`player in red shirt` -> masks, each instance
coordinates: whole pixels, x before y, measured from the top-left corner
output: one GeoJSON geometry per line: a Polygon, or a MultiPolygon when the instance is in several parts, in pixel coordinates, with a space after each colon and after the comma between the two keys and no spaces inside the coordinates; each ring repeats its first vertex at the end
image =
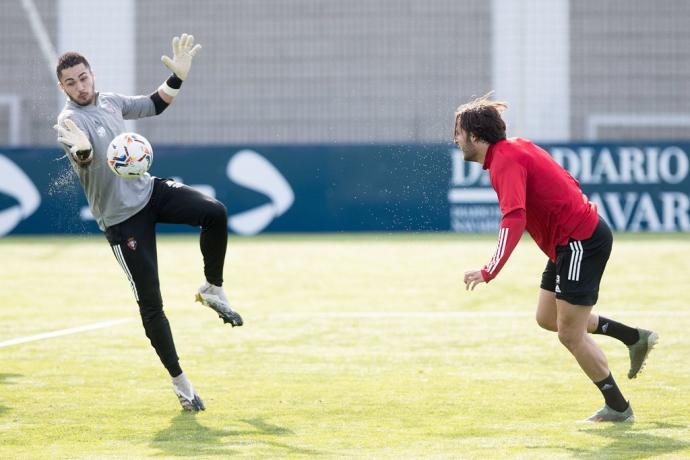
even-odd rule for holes
{"type": "Polygon", "coordinates": [[[605,400],[604,407],[586,420],[591,421],[634,421],[633,410],[614,381],[603,352],[587,333],[604,334],[618,339],[628,346],[631,362],[628,378],[635,378],[659,337],[655,332],[628,326],[592,313],[592,308],[597,302],[599,286],[612,246],[612,234],[606,222],[598,216],[596,208],[581,191],[578,182],[542,149],[528,140],[517,138],[506,139],[506,126],[500,115],[508,104],[489,100],[489,94],[459,107],[455,114],[454,141],[462,149],[465,161],[479,162],[489,172],[491,183],[497,194],[502,215],[498,246],[490,262],[481,269],[465,272],[464,279],[467,289],[473,290],[477,284],[487,283],[497,276],[526,229],[549,259],[543,273],[536,317],[538,324],[545,329],[557,332],[559,340],[573,355],[582,369],[600,390],[605,400]]]}

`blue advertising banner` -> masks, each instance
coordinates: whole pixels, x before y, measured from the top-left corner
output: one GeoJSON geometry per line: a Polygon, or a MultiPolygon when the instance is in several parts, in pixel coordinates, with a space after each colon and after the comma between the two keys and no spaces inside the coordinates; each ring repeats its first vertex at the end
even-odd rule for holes
{"type": "MultiPolygon", "coordinates": [[[[584,193],[598,206],[599,214],[617,231],[652,231],[659,232],[690,231],[690,187],[688,151],[690,144],[670,144],[542,144],[552,157],[578,180],[584,193]]],[[[461,151],[451,151],[453,173],[451,181],[452,187],[448,196],[451,218],[451,227],[454,231],[465,232],[495,231],[500,217],[497,200],[489,182],[488,172],[482,170],[480,164],[463,162],[461,151]]]]}
{"type": "MultiPolygon", "coordinates": [[[[154,147],[154,159],[150,174],[160,177],[173,178],[217,198],[225,204],[229,211],[228,229],[236,233],[249,235],[263,232],[421,231],[448,230],[448,204],[446,198],[451,160],[446,147],[396,145],[352,146],[293,146],[233,147],[223,146],[191,147],[169,146],[154,147]]],[[[78,233],[99,231],[90,213],[81,187],[67,160],[57,148],[0,149],[0,235],[10,233],[78,233]]],[[[159,225],[161,231],[198,231],[178,225],[159,225]]]]}
{"type": "MultiPolygon", "coordinates": [[[[156,176],[174,178],[221,200],[229,210],[228,229],[234,233],[249,235],[266,232],[426,231],[496,232],[500,215],[495,194],[480,164],[463,162],[461,152],[447,145],[310,145],[306,146],[156,146],[151,173],[156,176]]],[[[690,231],[690,211],[689,144],[544,144],[549,153],[574,176],[608,222],[617,231],[690,231]]],[[[11,234],[89,233],[98,231],[75,174],[59,148],[0,148],[0,236],[11,234]]],[[[180,225],[159,225],[159,231],[183,232],[197,230],[180,225]]]]}

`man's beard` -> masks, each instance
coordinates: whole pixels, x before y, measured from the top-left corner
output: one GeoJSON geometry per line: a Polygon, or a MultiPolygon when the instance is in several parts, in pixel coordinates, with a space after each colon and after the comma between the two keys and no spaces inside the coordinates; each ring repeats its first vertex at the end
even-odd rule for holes
{"type": "Polygon", "coordinates": [[[461,146],[461,150],[463,151],[463,156],[465,161],[477,161],[477,159],[478,153],[476,148],[467,142],[466,144],[461,146]]]}
{"type": "Polygon", "coordinates": [[[91,97],[88,101],[83,103],[79,101],[80,100],[74,98],[68,94],[68,97],[71,101],[80,106],[86,106],[90,105],[94,102],[95,98],[95,84],[93,84],[91,90],[91,97]]]}

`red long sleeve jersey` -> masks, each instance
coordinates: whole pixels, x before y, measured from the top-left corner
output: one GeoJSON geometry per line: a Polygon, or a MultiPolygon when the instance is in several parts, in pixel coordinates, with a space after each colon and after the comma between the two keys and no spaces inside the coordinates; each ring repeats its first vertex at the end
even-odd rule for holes
{"type": "Polygon", "coordinates": [[[511,138],[494,143],[488,148],[483,167],[489,170],[491,183],[497,194],[502,215],[498,245],[493,257],[481,272],[486,283],[497,276],[526,229],[540,248],[553,262],[556,258],[556,246],[567,244],[569,238],[580,240],[590,238],[598,222],[596,206],[588,200],[579,187],[579,183],[544,150],[531,142],[520,138],[511,138]]]}

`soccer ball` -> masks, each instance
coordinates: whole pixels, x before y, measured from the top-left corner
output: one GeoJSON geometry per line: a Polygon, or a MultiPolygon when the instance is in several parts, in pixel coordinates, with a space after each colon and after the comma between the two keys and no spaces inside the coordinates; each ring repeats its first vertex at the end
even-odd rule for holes
{"type": "Polygon", "coordinates": [[[111,170],[117,175],[126,179],[133,179],[143,176],[149,169],[153,160],[153,151],[149,142],[144,136],[136,133],[126,132],[115,137],[110,143],[107,150],[107,163],[111,170]]]}

